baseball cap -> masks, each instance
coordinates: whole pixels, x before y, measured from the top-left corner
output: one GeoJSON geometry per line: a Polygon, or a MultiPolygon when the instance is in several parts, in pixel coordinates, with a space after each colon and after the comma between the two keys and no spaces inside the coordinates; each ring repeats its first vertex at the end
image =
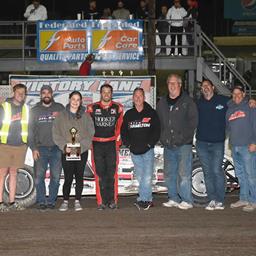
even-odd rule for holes
{"type": "Polygon", "coordinates": [[[53,91],[51,87],[52,86],[47,85],[43,85],[41,88],[40,92],[41,94],[43,90],[47,90],[52,93],[53,93],[53,91]]]}

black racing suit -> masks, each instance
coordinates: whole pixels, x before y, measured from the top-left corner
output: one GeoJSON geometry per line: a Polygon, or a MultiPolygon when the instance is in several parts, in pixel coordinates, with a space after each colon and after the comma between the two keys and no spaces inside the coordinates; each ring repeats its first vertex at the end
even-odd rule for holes
{"type": "Polygon", "coordinates": [[[120,130],[123,118],[123,107],[121,104],[111,101],[109,105],[106,106],[101,104],[101,102],[97,102],[89,105],[87,110],[90,114],[94,122],[95,128],[95,134],[93,139],[92,162],[93,167],[95,175],[97,204],[104,204],[117,203],[118,187],[118,183],[117,170],[119,157],[118,152],[119,147],[120,143],[120,130]]]}

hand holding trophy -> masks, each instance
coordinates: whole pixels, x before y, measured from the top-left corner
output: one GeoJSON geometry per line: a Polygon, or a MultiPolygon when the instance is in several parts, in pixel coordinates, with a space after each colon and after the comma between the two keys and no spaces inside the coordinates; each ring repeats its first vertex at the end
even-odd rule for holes
{"type": "Polygon", "coordinates": [[[81,147],[80,143],[77,143],[76,140],[76,135],[78,131],[77,130],[75,127],[73,127],[68,131],[70,131],[71,137],[71,143],[67,143],[66,148],[66,160],[69,161],[77,161],[81,160],[81,147]]]}

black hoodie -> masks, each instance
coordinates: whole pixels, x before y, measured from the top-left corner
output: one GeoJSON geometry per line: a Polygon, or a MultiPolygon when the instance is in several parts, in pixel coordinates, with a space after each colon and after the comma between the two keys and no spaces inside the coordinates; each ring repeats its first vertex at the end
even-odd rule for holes
{"type": "Polygon", "coordinates": [[[128,146],[130,150],[133,154],[143,154],[147,152],[150,148],[154,148],[155,145],[158,141],[160,137],[160,122],[158,116],[156,112],[148,103],[144,102],[144,109],[139,113],[135,107],[129,110],[125,113],[121,130],[121,134],[122,140],[124,145],[128,146]]]}

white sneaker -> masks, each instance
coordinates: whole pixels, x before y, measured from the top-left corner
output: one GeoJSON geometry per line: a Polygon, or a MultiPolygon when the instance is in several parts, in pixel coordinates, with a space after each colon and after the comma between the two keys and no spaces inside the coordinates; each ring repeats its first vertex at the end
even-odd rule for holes
{"type": "Polygon", "coordinates": [[[256,208],[256,203],[250,203],[246,206],[244,206],[242,210],[246,212],[251,212],[255,210],[256,208]]]}
{"type": "Polygon", "coordinates": [[[185,210],[193,208],[193,205],[184,201],[182,201],[179,205],[178,203],[178,208],[181,209],[185,210]]]}
{"type": "Polygon", "coordinates": [[[179,203],[176,202],[172,200],[170,200],[168,201],[163,203],[162,205],[165,207],[178,207],[179,203]]]}
{"type": "Polygon", "coordinates": [[[207,210],[211,211],[215,210],[215,201],[213,200],[211,200],[207,206],[206,205],[205,210],[207,210]]]}
{"type": "Polygon", "coordinates": [[[59,211],[63,211],[63,212],[68,210],[68,201],[63,201],[63,202],[60,207],[59,210],[59,211]]]}
{"type": "Polygon", "coordinates": [[[231,204],[230,207],[231,208],[235,208],[247,206],[249,203],[250,202],[240,200],[236,202],[231,204]]]}
{"type": "Polygon", "coordinates": [[[76,211],[80,211],[84,208],[82,208],[79,201],[75,201],[74,206],[74,210],[76,211]]]}
{"type": "Polygon", "coordinates": [[[224,210],[225,207],[223,203],[219,202],[215,202],[215,209],[218,210],[224,210]]]}

